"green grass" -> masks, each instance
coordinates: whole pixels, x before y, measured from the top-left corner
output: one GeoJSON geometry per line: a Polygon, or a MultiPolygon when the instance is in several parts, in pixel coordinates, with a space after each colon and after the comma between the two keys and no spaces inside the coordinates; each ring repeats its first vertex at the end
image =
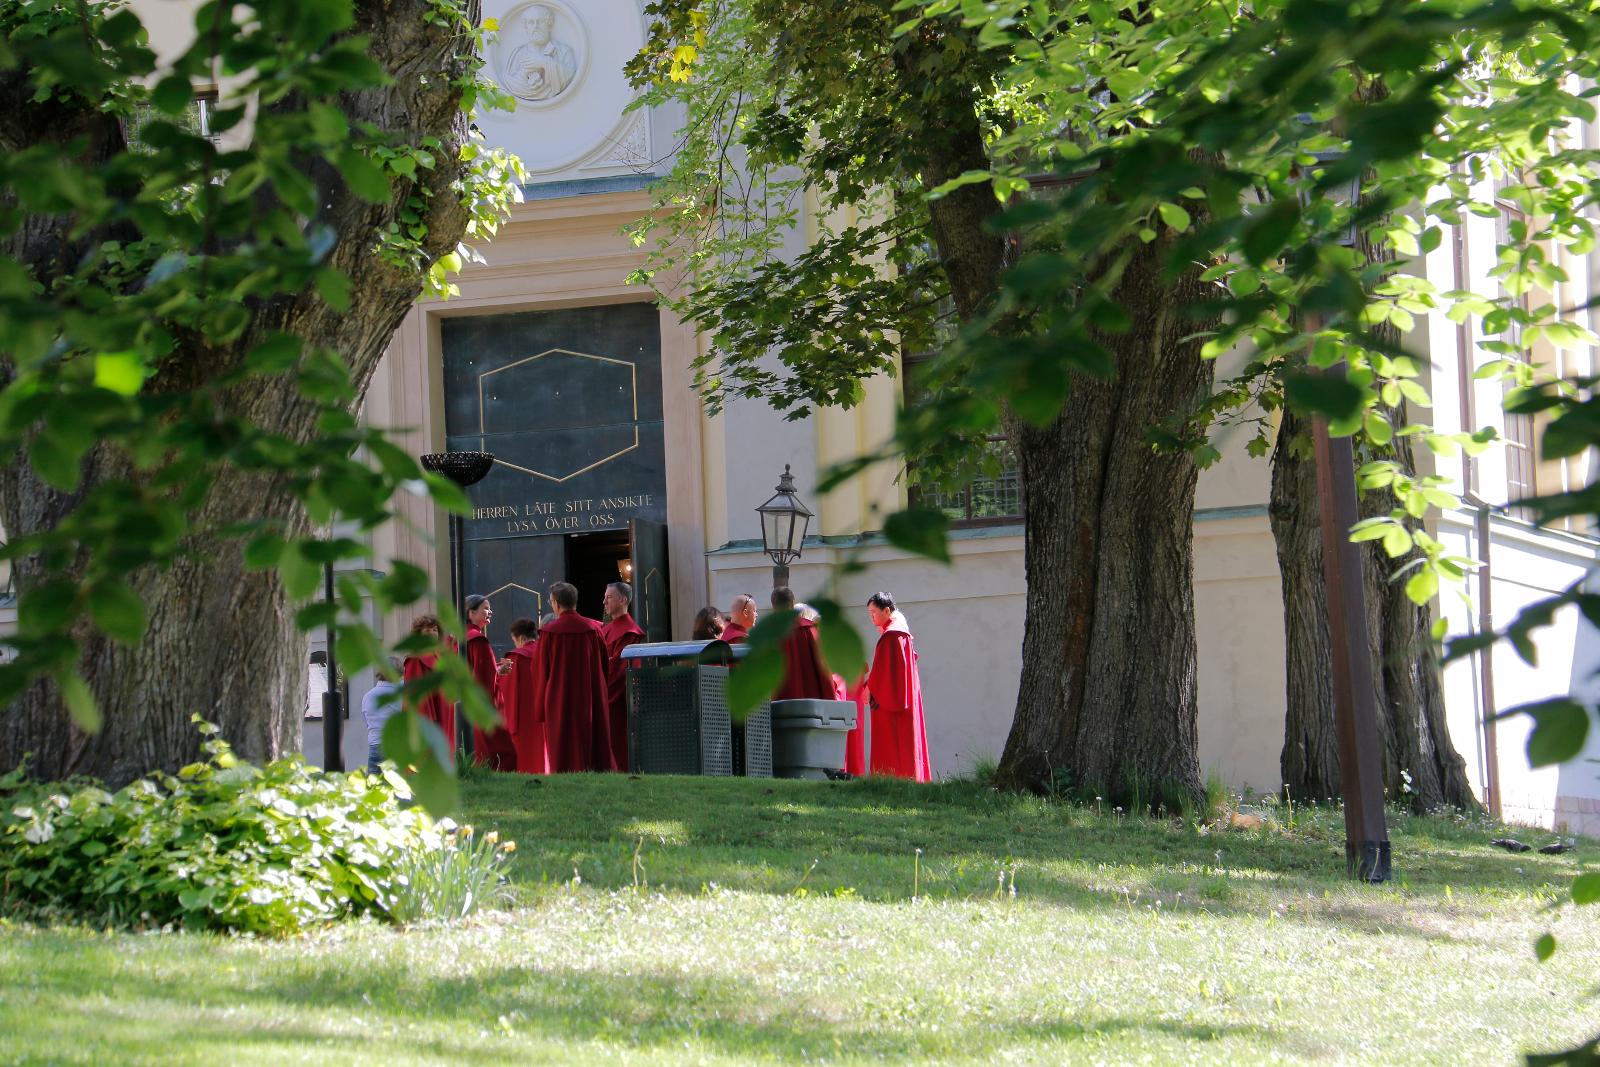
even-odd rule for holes
{"type": "Polygon", "coordinates": [[[455,927],[398,931],[368,923],[284,943],[0,925],[0,1063],[173,1064],[604,1062],[608,1063],[895,1062],[1012,1063],[1510,1063],[1522,1050],[1570,1044],[1600,1028],[1600,1006],[1589,995],[1600,969],[1600,916],[1550,908],[1576,871],[1594,868],[1594,842],[1567,856],[1509,855],[1487,846],[1495,829],[1475,820],[1399,818],[1392,824],[1397,882],[1365,888],[1342,879],[1342,825],[1336,813],[1295,811],[1293,831],[1217,832],[997,794],[974,784],[843,783],[569,776],[554,779],[474,778],[467,783],[468,818],[516,840],[514,907],[455,927]],[[1555,930],[1561,950],[1541,966],[1530,946],[1542,930],[1555,930]]]}

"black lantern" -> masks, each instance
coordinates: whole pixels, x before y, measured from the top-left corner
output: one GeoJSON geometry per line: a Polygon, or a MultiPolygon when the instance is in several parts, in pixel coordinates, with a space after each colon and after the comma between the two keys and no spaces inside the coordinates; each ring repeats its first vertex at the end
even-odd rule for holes
{"type": "Polygon", "coordinates": [[[760,516],[764,550],[774,561],[774,588],[788,585],[788,563],[799,557],[812,513],[798,498],[790,467],[787,463],[776,489],[776,494],[756,510],[760,516]]]}
{"type": "MultiPolygon", "coordinates": [[[[420,456],[420,462],[426,470],[443,475],[463,488],[476,484],[486,476],[495,462],[492,453],[473,451],[453,451],[420,456]]],[[[460,516],[452,513],[448,517],[450,541],[450,573],[451,595],[459,610],[464,599],[464,526],[460,516]]],[[[456,718],[458,736],[455,740],[463,759],[470,758],[472,738],[469,724],[459,710],[456,718]]]]}

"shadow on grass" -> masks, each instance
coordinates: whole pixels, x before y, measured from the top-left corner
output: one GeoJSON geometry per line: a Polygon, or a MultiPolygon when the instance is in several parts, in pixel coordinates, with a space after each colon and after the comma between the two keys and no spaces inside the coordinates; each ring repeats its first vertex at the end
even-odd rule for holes
{"type": "Polygon", "coordinates": [[[71,970],[43,963],[28,993],[41,1026],[0,1040],[0,1047],[27,1062],[31,1049],[51,1048],[54,1062],[86,1035],[113,1042],[124,1053],[148,1054],[158,1063],[160,1048],[179,1040],[186,1053],[233,1063],[250,1045],[318,1047],[344,1063],[356,1058],[406,1061],[423,1051],[451,1062],[504,1063],[523,1045],[535,1052],[545,1041],[560,1048],[590,1042],[640,1051],[695,1048],[741,1060],[791,1060],[843,1053],[872,1060],[920,1060],[1018,1046],[1081,1042],[1113,1037],[1138,1044],[1239,1041],[1296,1045],[1304,1039],[1252,1024],[1190,1023],[1158,1018],[984,1018],[853,1016],[816,996],[805,1002],[774,1003],[752,983],[731,978],[628,974],[526,964],[473,968],[470,978],[439,977],[394,964],[307,973],[301,969],[222,977],[128,969],[118,975],[114,1000],[86,999],[71,970]],[[348,1021],[357,1019],[364,1033],[352,1035],[348,1021]]]}
{"type": "MultiPolygon", "coordinates": [[[[653,888],[692,892],[711,885],[754,892],[846,894],[879,901],[903,901],[913,893],[944,899],[981,899],[1010,893],[1083,908],[1125,909],[1143,905],[1259,914],[1270,898],[1318,899],[1355,890],[1345,876],[1342,831],[1337,812],[1306,814],[1304,832],[1203,832],[1174,821],[1130,819],[1033,798],[1003,794],[966,782],[923,785],[881,779],[840,783],[695,778],[570,775],[540,780],[504,775],[473,782],[466,795],[470,818],[495,826],[519,843],[513,878],[528,892],[578,876],[590,886],[622,887],[646,880],[653,888]]],[[[1562,885],[1577,867],[1570,857],[1512,856],[1488,848],[1481,832],[1457,827],[1449,819],[1406,818],[1393,831],[1396,873],[1407,894],[1443,897],[1446,891],[1526,893],[1546,882],[1562,885]]],[[[1335,922],[1343,928],[1452,940],[1441,927],[1383,906],[1394,888],[1371,889],[1371,907],[1302,909],[1302,920],[1335,922]]]]}

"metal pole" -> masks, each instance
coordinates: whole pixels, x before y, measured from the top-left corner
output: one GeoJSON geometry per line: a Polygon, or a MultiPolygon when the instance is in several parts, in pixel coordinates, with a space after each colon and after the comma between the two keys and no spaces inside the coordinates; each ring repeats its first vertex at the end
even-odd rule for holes
{"type": "MultiPolygon", "coordinates": [[[[1372,883],[1387,881],[1391,873],[1391,853],[1386,824],[1369,638],[1359,546],[1349,540],[1349,530],[1359,519],[1351,438],[1330,438],[1326,419],[1316,415],[1312,423],[1319,506],[1335,717],[1345,818],[1347,863],[1351,875],[1372,883]]],[[[1321,329],[1320,317],[1307,315],[1306,332],[1313,335],[1321,329]]],[[[1342,363],[1326,373],[1343,376],[1342,363]]]]}
{"type": "MultiPolygon", "coordinates": [[[[463,625],[467,622],[464,609],[465,587],[464,520],[453,512],[450,516],[452,583],[452,596],[457,611],[461,613],[463,625]]],[[[455,704],[456,744],[458,766],[473,761],[473,734],[460,703],[455,704]]],[[[468,652],[464,642],[459,651],[464,658],[468,652]]]]}
{"type": "Polygon", "coordinates": [[[773,589],[789,586],[789,567],[785,564],[779,564],[775,563],[773,570],[773,589]]]}
{"type": "MultiPolygon", "coordinates": [[[[324,769],[328,771],[344,771],[342,754],[342,704],[339,690],[335,646],[335,628],[331,617],[326,628],[327,688],[323,696],[323,725],[324,769]]],[[[325,563],[325,598],[328,604],[334,604],[334,579],[332,562],[325,563]]]]}

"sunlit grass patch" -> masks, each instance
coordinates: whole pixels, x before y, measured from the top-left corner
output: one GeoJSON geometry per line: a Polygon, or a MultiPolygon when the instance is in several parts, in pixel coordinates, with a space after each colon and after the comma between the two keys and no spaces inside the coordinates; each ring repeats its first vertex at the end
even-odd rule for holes
{"type": "Polygon", "coordinates": [[[467,820],[519,841],[510,866],[517,905],[444,930],[346,926],[278,945],[188,936],[134,937],[0,925],[0,1062],[195,1064],[549,1062],[749,1064],[753,1062],[1148,1063],[1510,1062],[1521,1049],[1573,1042],[1595,1027],[1585,989],[1600,968],[1600,933],[1592,919],[1546,908],[1576,871],[1594,867],[1590,844],[1570,856],[1510,856],[1486,846],[1493,831],[1473,820],[1396,819],[1396,883],[1365,888],[1343,878],[1342,824],[1338,812],[1297,812],[1295,830],[1229,831],[997,794],[974,782],[922,787],[890,782],[815,783],[604,776],[469,781],[467,820]],[[1530,945],[1553,926],[1562,950],[1541,966],[1530,945]]]}

